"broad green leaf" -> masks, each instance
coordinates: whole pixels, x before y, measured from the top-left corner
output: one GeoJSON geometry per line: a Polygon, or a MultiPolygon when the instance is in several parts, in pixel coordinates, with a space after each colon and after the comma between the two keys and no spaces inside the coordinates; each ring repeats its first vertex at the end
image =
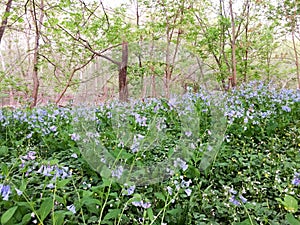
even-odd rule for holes
{"type": "Polygon", "coordinates": [[[293,197],[289,195],[286,195],[284,199],[284,205],[286,210],[290,212],[294,213],[298,211],[298,204],[297,200],[293,197]]]}
{"type": "Polygon", "coordinates": [[[53,224],[56,225],[62,225],[64,222],[65,212],[60,210],[61,211],[55,211],[54,214],[54,219],[53,224]]]}
{"type": "Polygon", "coordinates": [[[70,181],[69,179],[64,179],[60,181],[58,181],[56,186],[58,187],[56,188],[62,188],[66,186],[70,181]]]}
{"type": "Polygon", "coordinates": [[[165,201],[165,196],[160,192],[156,192],[154,193],[155,197],[156,197],[161,200],[164,201],[165,201]]]}
{"type": "Polygon", "coordinates": [[[154,221],[155,220],[152,208],[148,208],[147,211],[148,216],[150,220],[150,221],[154,221]]]}
{"type": "Polygon", "coordinates": [[[18,208],[18,206],[13,206],[15,207],[12,207],[9,209],[2,215],[1,220],[1,224],[3,225],[7,223],[13,216],[18,208]]]}
{"type": "Polygon", "coordinates": [[[288,221],[290,225],[300,225],[300,221],[296,219],[293,215],[289,213],[289,214],[286,215],[286,216],[287,223],[288,221]]]}
{"type": "Polygon", "coordinates": [[[104,220],[107,220],[119,218],[118,217],[121,212],[121,209],[110,209],[112,210],[108,210],[110,211],[105,215],[104,220]]]}
{"type": "Polygon", "coordinates": [[[8,147],[6,146],[0,146],[0,156],[5,156],[8,152],[8,147]]]}
{"type": "Polygon", "coordinates": [[[41,205],[40,209],[38,211],[40,217],[42,221],[46,218],[51,211],[53,206],[53,202],[52,198],[46,198],[41,205]]]}

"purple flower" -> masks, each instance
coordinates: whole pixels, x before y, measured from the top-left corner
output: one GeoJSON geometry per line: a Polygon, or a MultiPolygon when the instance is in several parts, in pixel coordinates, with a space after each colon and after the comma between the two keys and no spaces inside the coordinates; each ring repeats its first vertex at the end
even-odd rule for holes
{"type": "Polygon", "coordinates": [[[118,177],[116,178],[120,179],[123,173],[123,169],[124,170],[122,166],[119,166],[116,170],[112,171],[112,177],[118,177]]]}
{"type": "Polygon", "coordinates": [[[68,206],[67,205],[67,209],[73,213],[74,215],[76,213],[76,209],[74,205],[72,204],[68,206]]]}
{"type": "Polygon", "coordinates": [[[132,202],[133,205],[137,207],[141,207],[145,209],[150,208],[151,207],[151,203],[149,202],[143,202],[143,200],[139,201],[136,201],[132,202]]]}
{"type": "Polygon", "coordinates": [[[296,173],[295,172],[294,177],[292,181],[292,184],[296,186],[299,186],[300,184],[300,173],[296,173]]]}
{"type": "Polygon", "coordinates": [[[186,162],[179,158],[177,158],[174,162],[174,166],[177,167],[179,166],[183,171],[187,170],[188,166],[186,162]]]}
{"type": "Polygon", "coordinates": [[[242,204],[234,197],[236,196],[231,196],[230,200],[229,201],[233,204],[237,206],[240,206],[242,204]]]}
{"type": "Polygon", "coordinates": [[[80,135],[78,134],[73,133],[72,135],[71,133],[71,138],[73,141],[77,141],[80,140],[80,135]]]}
{"type": "Polygon", "coordinates": [[[247,201],[247,199],[241,195],[239,195],[239,199],[244,203],[248,202],[247,201]]]}
{"type": "Polygon", "coordinates": [[[50,129],[49,127],[50,131],[55,132],[57,131],[57,127],[53,125],[52,127],[51,125],[50,129]]]}
{"type": "Polygon", "coordinates": [[[192,192],[192,190],[188,188],[188,189],[185,190],[185,193],[188,195],[186,196],[190,196],[192,192]]]}
{"type": "Polygon", "coordinates": [[[133,194],[135,190],[135,186],[133,186],[135,185],[131,186],[127,189],[126,189],[124,194],[122,195],[132,195],[133,194]]]}
{"type": "Polygon", "coordinates": [[[36,158],[35,154],[36,156],[36,152],[34,151],[30,151],[26,154],[28,155],[22,156],[21,157],[22,159],[29,160],[34,160],[36,158]]]}
{"type": "Polygon", "coordinates": [[[10,186],[11,185],[4,185],[0,184],[0,193],[2,196],[3,200],[8,201],[9,194],[11,193],[10,186]]]}
{"type": "Polygon", "coordinates": [[[288,106],[284,105],[283,107],[282,105],[282,110],[287,112],[291,112],[291,108],[288,106]]]}

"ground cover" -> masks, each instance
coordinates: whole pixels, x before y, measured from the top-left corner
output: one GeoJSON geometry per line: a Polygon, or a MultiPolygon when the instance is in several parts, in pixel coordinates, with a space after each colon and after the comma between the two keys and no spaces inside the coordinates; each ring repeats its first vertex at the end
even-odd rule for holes
{"type": "Polygon", "coordinates": [[[25,109],[0,109],[0,210],[1,224],[172,224],[299,224],[300,214],[298,207],[300,200],[300,91],[279,89],[260,83],[254,82],[224,94],[201,91],[197,93],[188,93],[181,97],[175,96],[169,100],[163,99],[148,99],[126,103],[113,102],[93,107],[85,105],[61,108],[50,106],[31,110],[25,109]]]}

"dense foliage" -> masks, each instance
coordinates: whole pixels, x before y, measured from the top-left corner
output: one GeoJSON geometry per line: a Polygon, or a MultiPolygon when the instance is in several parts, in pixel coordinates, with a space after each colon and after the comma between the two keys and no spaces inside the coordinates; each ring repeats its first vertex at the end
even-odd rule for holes
{"type": "Polygon", "coordinates": [[[161,99],[148,99],[126,103],[113,102],[93,107],[88,106],[59,108],[51,106],[31,110],[25,109],[0,109],[0,208],[1,224],[189,224],[299,224],[300,214],[298,208],[300,197],[300,92],[275,88],[255,82],[227,93],[188,93],[181,98],[161,99]],[[137,174],[129,169],[135,165],[137,174]],[[142,168],[152,168],[149,174],[142,168]],[[95,149],[104,150],[95,153],[95,149]],[[145,179],[140,177],[146,174],[145,179]]]}

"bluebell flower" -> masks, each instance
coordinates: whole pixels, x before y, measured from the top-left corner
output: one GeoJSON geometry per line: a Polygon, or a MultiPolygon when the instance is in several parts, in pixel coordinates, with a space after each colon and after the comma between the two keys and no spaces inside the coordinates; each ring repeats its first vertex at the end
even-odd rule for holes
{"type": "Polygon", "coordinates": [[[123,195],[132,195],[134,192],[136,187],[135,186],[134,184],[133,186],[131,186],[124,190],[123,195]]]}
{"type": "Polygon", "coordinates": [[[3,200],[8,201],[9,196],[11,192],[10,185],[6,185],[0,184],[0,193],[2,196],[3,200]]]}
{"type": "Polygon", "coordinates": [[[291,108],[289,106],[285,105],[283,107],[282,105],[282,110],[287,112],[291,112],[291,108]]]}
{"type": "Polygon", "coordinates": [[[119,166],[116,170],[112,171],[112,177],[118,177],[116,178],[120,179],[122,175],[124,170],[122,166],[119,166]]]}
{"type": "Polygon", "coordinates": [[[73,213],[74,215],[76,213],[76,209],[74,205],[72,204],[68,206],[67,205],[67,209],[73,213]]]}
{"type": "Polygon", "coordinates": [[[239,197],[240,200],[244,203],[248,202],[247,201],[247,199],[240,194],[239,197]]]}
{"type": "Polygon", "coordinates": [[[71,140],[76,141],[80,140],[80,135],[78,134],[73,133],[72,135],[71,133],[71,140]]]}
{"type": "Polygon", "coordinates": [[[192,190],[188,188],[189,189],[185,189],[185,194],[186,192],[187,196],[190,196],[192,192],[192,190]]]}
{"type": "Polygon", "coordinates": [[[136,201],[132,202],[133,205],[137,207],[141,207],[145,209],[150,208],[151,207],[151,203],[149,202],[143,202],[143,200],[139,201],[136,201]]]}
{"type": "Polygon", "coordinates": [[[234,195],[232,196],[231,197],[229,200],[231,203],[237,206],[240,206],[241,204],[235,197],[234,195]]]}
{"type": "Polygon", "coordinates": [[[36,152],[34,151],[29,151],[25,156],[21,156],[22,159],[27,160],[34,160],[36,158],[35,154],[36,156],[36,152]]]}
{"type": "Polygon", "coordinates": [[[24,193],[22,191],[16,188],[15,189],[16,191],[18,196],[22,195],[24,193]]]}
{"type": "Polygon", "coordinates": [[[171,195],[173,194],[173,191],[171,187],[170,186],[166,186],[168,187],[166,188],[170,196],[171,195]]]}
{"type": "Polygon", "coordinates": [[[183,160],[179,158],[177,158],[174,162],[174,166],[177,167],[179,166],[183,171],[187,170],[188,166],[186,162],[183,160]]]}
{"type": "Polygon", "coordinates": [[[292,181],[292,184],[296,186],[299,186],[300,184],[300,173],[296,173],[295,172],[294,177],[292,181]]]}

